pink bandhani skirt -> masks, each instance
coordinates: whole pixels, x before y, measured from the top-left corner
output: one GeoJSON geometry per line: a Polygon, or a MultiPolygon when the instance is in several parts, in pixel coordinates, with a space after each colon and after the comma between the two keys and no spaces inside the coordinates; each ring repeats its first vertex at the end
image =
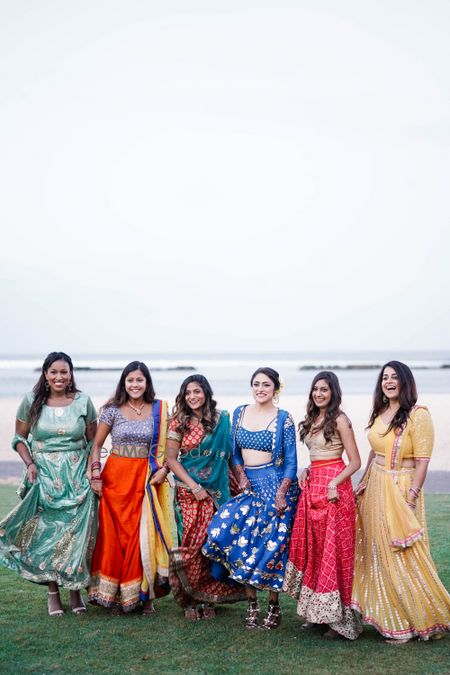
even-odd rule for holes
{"type": "Polygon", "coordinates": [[[342,472],[345,466],[341,459],[312,462],[308,481],[302,491],[292,531],[289,555],[283,589],[297,601],[297,614],[310,622],[320,624],[327,624],[338,633],[349,639],[356,639],[362,630],[357,616],[350,607],[354,566],[355,536],[355,500],[350,479],[338,486],[339,499],[337,503],[328,502],[328,483],[342,472]]]}

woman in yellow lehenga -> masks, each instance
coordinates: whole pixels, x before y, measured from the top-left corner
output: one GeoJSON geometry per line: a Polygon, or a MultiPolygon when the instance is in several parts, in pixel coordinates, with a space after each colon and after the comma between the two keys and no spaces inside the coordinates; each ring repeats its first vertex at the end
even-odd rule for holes
{"type": "Polygon", "coordinates": [[[450,597],[440,580],[430,554],[423,496],[421,491],[426,475],[434,438],[432,420],[426,407],[416,406],[417,396],[415,381],[410,368],[397,361],[389,361],[381,370],[376,386],[368,436],[371,448],[366,471],[357,489],[357,522],[354,583],[352,597],[352,607],[361,613],[363,622],[373,625],[393,645],[403,644],[416,637],[424,640],[441,637],[445,631],[450,631],[450,597]]]}

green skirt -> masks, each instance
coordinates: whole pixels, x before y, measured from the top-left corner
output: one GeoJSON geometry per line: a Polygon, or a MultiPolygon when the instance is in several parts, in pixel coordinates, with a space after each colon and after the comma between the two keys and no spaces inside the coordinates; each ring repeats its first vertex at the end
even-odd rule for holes
{"type": "Polygon", "coordinates": [[[63,452],[40,452],[35,454],[34,459],[38,473],[37,482],[33,485],[25,480],[20,489],[22,500],[0,523],[0,563],[29,581],[44,584],[52,581],[63,587],[73,590],[79,590],[89,585],[90,565],[97,528],[97,498],[91,490],[86,474],[89,450],[85,448],[63,452]]]}

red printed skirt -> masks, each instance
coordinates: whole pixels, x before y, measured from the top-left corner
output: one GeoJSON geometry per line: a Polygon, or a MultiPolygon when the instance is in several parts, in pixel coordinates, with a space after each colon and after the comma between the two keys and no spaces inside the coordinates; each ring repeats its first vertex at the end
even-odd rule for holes
{"type": "Polygon", "coordinates": [[[211,561],[202,554],[201,550],[207,536],[207,529],[215,510],[212,498],[198,501],[189,489],[178,487],[176,491],[176,508],[182,523],[182,529],[181,542],[179,547],[171,551],[169,577],[170,585],[176,601],[180,606],[185,607],[195,602],[216,603],[229,603],[243,600],[246,596],[243,588],[235,584],[231,584],[214,579],[210,573],[211,561]]]}
{"type": "Polygon", "coordinates": [[[354,566],[355,536],[355,502],[350,478],[338,486],[339,499],[337,503],[328,502],[328,483],[342,472],[346,465],[339,459],[312,462],[309,478],[301,494],[292,532],[289,556],[283,590],[297,600],[297,613],[309,622],[320,624],[327,624],[338,633],[349,639],[356,639],[362,630],[357,617],[350,607],[354,566]]]}

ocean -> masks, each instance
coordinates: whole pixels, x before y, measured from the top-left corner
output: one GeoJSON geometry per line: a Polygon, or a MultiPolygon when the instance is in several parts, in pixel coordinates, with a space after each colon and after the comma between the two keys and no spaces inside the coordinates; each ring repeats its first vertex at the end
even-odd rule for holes
{"type": "MultiPolygon", "coordinates": [[[[76,371],[76,381],[79,388],[92,396],[108,398],[114,390],[122,368],[131,361],[136,359],[144,361],[150,367],[157,396],[173,399],[178,391],[182,381],[187,375],[197,372],[204,374],[210,382],[217,396],[245,396],[249,393],[249,378],[256,368],[266,365],[277,369],[285,382],[284,393],[288,395],[307,395],[313,377],[320,369],[332,369],[338,376],[344,394],[372,394],[380,365],[391,359],[401,360],[413,369],[420,395],[431,393],[450,393],[450,351],[408,351],[388,353],[371,351],[351,352],[319,352],[212,353],[176,353],[120,354],[72,354],[75,367],[82,369],[76,371]]],[[[31,390],[39,375],[36,369],[40,368],[45,355],[0,356],[0,398],[20,397],[31,390]]]]}

